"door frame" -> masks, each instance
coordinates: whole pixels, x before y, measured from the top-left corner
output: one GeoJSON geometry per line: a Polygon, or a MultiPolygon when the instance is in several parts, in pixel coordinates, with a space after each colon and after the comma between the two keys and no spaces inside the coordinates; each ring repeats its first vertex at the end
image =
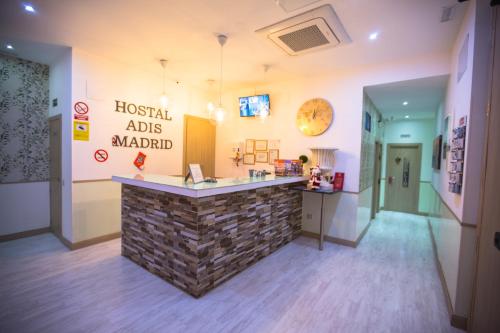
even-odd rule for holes
{"type": "MultiPolygon", "coordinates": [[[[52,184],[51,172],[52,162],[53,161],[49,160],[49,187],[50,191],[49,194],[50,216],[50,228],[53,233],[59,236],[62,236],[62,195],[63,191],[62,186],[62,119],[62,115],[58,114],[48,118],[49,130],[49,135],[51,135],[50,131],[51,127],[50,125],[52,121],[57,120],[59,121],[59,129],[60,139],[59,146],[60,150],[59,155],[59,168],[60,172],[59,177],[60,178],[59,185],[60,199],[57,205],[59,212],[59,216],[60,220],[58,225],[55,225],[54,221],[53,202],[52,190],[53,182],[52,184]]],[[[50,137],[49,140],[49,157],[51,148],[50,143],[50,137]]]]}
{"type": "Polygon", "coordinates": [[[374,168],[373,183],[372,190],[373,190],[372,194],[371,219],[375,219],[376,215],[380,210],[380,195],[381,181],[382,159],[382,152],[383,146],[381,142],[377,141],[375,143],[375,159],[374,168]]]}
{"type": "Polygon", "coordinates": [[[498,283],[492,283],[488,285],[480,285],[480,281],[484,282],[485,277],[498,275],[498,267],[496,273],[487,257],[491,258],[491,250],[498,251],[490,248],[495,246],[491,234],[485,231],[500,231],[495,229],[494,221],[500,221],[499,211],[492,208],[497,205],[498,199],[492,199],[497,193],[490,188],[499,180],[494,168],[499,163],[500,157],[499,151],[500,145],[494,134],[500,121],[500,104],[497,96],[496,101],[494,92],[499,90],[500,80],[495,79],[495,74],[500,71],[500,62],[496,61],[500,58],[500,7],[493,7],[491,28],[492,36],[491,48],[488,104],[486,112],[486,124],[481,176],[481,187],[476,235],[477,242],[476,246],[472,303],[468,328],[470,332],[496,331],[500,325],[498,318],[494,313],[485,309],[492,309],[493,298],[498,299],[498,294],[500,290],[498,283]],[[491,319],[496,316],[496,321],[491,319]],[[478,291],[483,288],[482,293],[478,291]]]}
{"type": "Polygon", "coordinates": [[[417,203],[415,212],[404,212],[407,213],[418,214],[419,199],[420,191],[421,172],[422,152],[422,143],[388,143],[386,146],[386,169],[385,167],[386,173],[386,181],[384,195],[384,209],[387,209],[387,198],[388,198],[387,194],[389,189],[388,183],[388,170],[389,158],[390,154],[389,153],[391,148],[398,148],[396,147],[407,148],[416,147],[418,154],[417,158],[418,162],[417,164],[418,176],[417,186],[416,193],[417,203]]]}

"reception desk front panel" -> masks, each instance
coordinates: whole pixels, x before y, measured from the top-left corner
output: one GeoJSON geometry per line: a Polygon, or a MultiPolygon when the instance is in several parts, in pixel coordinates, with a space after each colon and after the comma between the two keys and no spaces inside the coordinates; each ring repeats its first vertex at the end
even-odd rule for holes
{"type": "Polygon", "coordinates": [[[195,297],[199,297],[219,285],[247,267],[299,236],[301,232],[302,194],[291,189],[301,183],[296,181],[291,183],[276,185],[268,183],[263,187],[253,189],[202,197],[192,197],[126,184],[122,184],[122,255],[195,297]]]}

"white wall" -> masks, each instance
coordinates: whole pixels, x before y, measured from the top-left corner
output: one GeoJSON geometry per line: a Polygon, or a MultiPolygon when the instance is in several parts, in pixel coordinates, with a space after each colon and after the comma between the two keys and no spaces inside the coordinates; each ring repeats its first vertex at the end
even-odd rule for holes
{"type": "MultiPolygon", "coordinates": [[[[216,168],[217,176],[226,176],[246,175],[248,168],[235,166],[230,159],[232,146],[247,139],[281,139],[280,158],[297,158],[302,154],[311,155],[309,148],[317,146],[331,146],[340,148],[336,155],[335,171],[346,171],[345,190],[355,192],[359,191],[359,181],[362,107],[364,86],[437,75],[447,74],[449,70],[447,55],[437,55],[432,57],[413,59],[404,62],[365,67],[317,77],[306,77],[298,80],[265,84],[252,88],[229,91],[223,97],[223,103],[227,111],[226,121],[217,128],[217,155],[216,168]],[[334,108],[334,120],[332,125],[323,135],[315,137],[306,137],[295,126],[296,112],[305,101],[317,97],[326,98],[334,108]],[[238,97],[256,93],[270,93],[271,114],[265,122],[255,119],[239,117],[238,104],[238,97]]],[[[267,167],[263,164],[256,164],[253,168],[267,167]]]]}
{"type": "MultiPolygon", "coordinates": [[[[437,125],[442,127],[442,121],[446,115],[450,115],[450,126],[448,142],[451,142],[452,128],[458,126],[459,118],[470,115],[472,76],[472,71],[474,48],[475,2],[471,2],[469,5],[457,39],[454,45],[451,57],[451,74],[448,82],[448,86],[444,108],[441,108],[437,116],[438,120],[437,125]],[[467,69],[459,83],[457,77],[458,55],[468,34],[468,54],[467,69]]],[[[436,189],[455,215],[462,220],[464,196],[457,194],[448,191],[448,176],[446,162],[439,171],[434,172],[432,182],[436,189]]],[[[441,134],[444,130],[440,127],[435,130],[441,134]]],[[[466,143],[469,141],[469,131],[467,131],[466,143]]],[[[467,150],[466,148],[465,163],[467,164],[467,150]]],[[[465,185],[462,192],[466,192],[465,185]]],[[[464,178],[467,176],[465,171],[464,178]]]]}
{"type": "MultiPolygon", "coordinates": [[[[402,62],[354,69],[318,77],[308,77],[298,80],[265,84],[253,88],[228,91],[223,97],[223,103],[227,111],[226,120],[217,129],[216,176],[247,176],[247,168],[274,168],[265,164],[257,164],[253,166],[235,166],[229,158],[232,154],[232,147],[239,142],[243,143],[247,139],[280,139],[280,158],[297,158],[302,154],[311,155],[309,148],[317,146],[338,147],[334,171],[346,172],[344,190],[352,193],[328,198],[328,207],[339,207],[334,211],[324,212],[328,227],[327,235],[354,241],[369,223],[369,211],[371,203],[371,187],[359,194],[359,186],[363,93],[363,86],[379,84],[445,74],[449,72],[449,60],[447,55],[436,55],[429,57],[409,60],[402,62]],[[295,124],[296,112],[305,101],[317,97],[328,99],[334,109],[334,120],[332,125],[323,135],[316,137],[307,137],[299,132],[295,124]],[[271,115],[264,123],[260,119],[239,118],[238,97],[256,93],[270,93],[271,115]]],[[[304,195],[303,220],[303,229],[309,231],[316,231],[318,223],[318,200],[311,195],[304,195]],[[310,213],[311,219],[306,218],[310,213]]]]}
{"type": "Polygon", "coordinates": [[[450,116],[449,143],[452,133],[451,129],[457,126],[460,117],[468,116],[464,173],[464,183],[461,195],[448,192],[448,176],[446,163],[440,170],[433,173],[432,183],[436,191],[436,199],[431,211],[431,223],[437,246],[438,258],[443,268],[444,276],[451,299],[454,314],[468,318],[472,296],[476,230],[475,226],[479,207],[479,197],[483,147],[487,87],[489,75],[487,67],[490,49],[490,9],[487,1],[470,1],[459,33],[452,51],[451,71],[445,103],[438,111],[436,133],[444,134],[443,120],[446,116],[450,116]],[[457,70],[459,53],[467,35],[469,36],[467,69],[461,80],[457,82],[457,70]]]}
{"type": "Polygon", "coordinates": [[[37,229],[46,228],[50,226],[50,215],[49,186],[49,182],[32,182],[30,183],[0,184],[0,209],[1,213],[0,230],[0,235],[7,235],[37,229]]]}
{"type": "Polygon", "coordinates": [[[61,115],[62,123],[62,137],[61,154],[62,164],[61,168],[62,196],[62,234],[67,240],[72,241],[72,158],[71,133],[72,119],[71,109],[72,59],[72,49],[67,49],[50,65],[49,74],[49,116],[61,115]],[[58,98],[58,105],[54,108],[51,102],[53,98],[58,98]]]}
{"type": "Polygon", "coordinates": [[[118,232],[120,231],[120,204],[121,196],[119,184],[110,182],[111,175],[151,173],[168,175],[181,173],[183,152],[183,118],[185,114],[205,116],[207,99],[204,93],[192,87],[168,81],[166,91],[170,98],[169,115],[172,121],[115,112],[115,100],[159,108],[159,97],[162,91],[162,71],[158,63],[158,72],[151,73],[87,53],[82,50],[74,49],[72,67],[72,104],[82,100],[89,106],[90,134],[90,141],[72,141],[72,178],[73,182],[72,199],[72,241],[76,242],[118,232]],[[112,138],[115,134],[142,137],[173,140],[172,149],[163,150],[117,147],[112,146],[112,138]],[[157,123],[163,128],[161,134],[135,132],[126,130],[130,120],[157,123]],[[144,171],[137,169],[132,163],[140,150],[147,155],[144,171]],[[94,152],[98,149],[105,149],[109,154],[108,160],[102,164],[94,160],[94,152]]]}

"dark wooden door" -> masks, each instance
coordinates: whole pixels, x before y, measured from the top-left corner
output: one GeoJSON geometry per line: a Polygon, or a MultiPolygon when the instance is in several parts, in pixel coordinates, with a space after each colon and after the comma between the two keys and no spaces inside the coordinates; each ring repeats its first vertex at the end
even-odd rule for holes
{"type": "Polygon", "coordinates": [[[62,195],[61,172],[61,116],[50,118],[49,123],[49,129],[50,133],[49,142],[50,174],[50,218],[52,231],[58,235],[62,235],[62,214],[61,209],[62,195]]]}

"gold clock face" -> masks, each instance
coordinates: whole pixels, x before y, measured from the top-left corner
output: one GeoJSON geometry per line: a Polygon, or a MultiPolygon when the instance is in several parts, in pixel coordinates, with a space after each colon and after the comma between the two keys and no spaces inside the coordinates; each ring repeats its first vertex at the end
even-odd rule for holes
{"type": "Polygon", "coordinates": [[[296,122],[297,127],[303,134],[311,136],[316,136],[325,132],[330,126],[333,120],[333,110],[330,104],[326,99],[316,98],[307,101],[301,106],[297,113],[296,122]]]}

